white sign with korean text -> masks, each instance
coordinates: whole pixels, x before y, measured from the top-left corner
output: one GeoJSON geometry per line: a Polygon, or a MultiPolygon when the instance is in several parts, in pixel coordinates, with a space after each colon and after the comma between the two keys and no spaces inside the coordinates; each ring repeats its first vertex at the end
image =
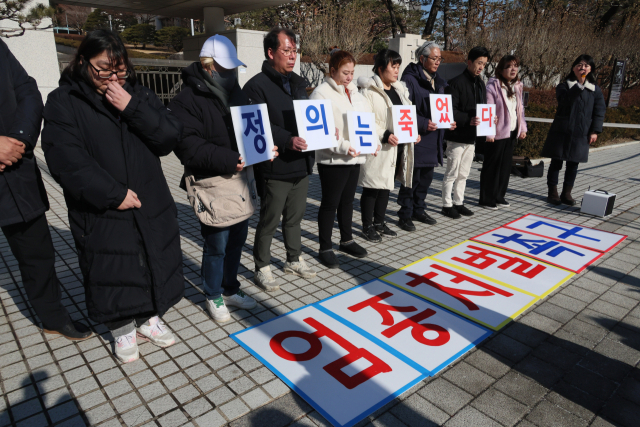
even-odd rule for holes
{"type": "Polygon", "coordinates": [[[362,154],[374,154],[379,144],[378,136],[375,127],[375,114],[368,112],[360,112],[348,111],[347,115],[348,135],[345,135],[349,140],[351,147],[362,154]]]}
{"type": "Polygon", "coordinates": [[[375,280],[320,302],[319,306],[327,310],[393,348],[409,358],[432,376],[491,334],[489,330],[453,314],[442,308],[379,280],[375,280]]]}
{"type": "Polygon", "coordinates": [[[438,125],[438,129],[449,129],[454,120],[452,105],[452,99],[451,95],[444,95],[430,94],[429,97],[431,113],[431,121],[438,125]]]}
{"type": "Polygon", "coordinates": [[[415,143],[418,137],[417,122],[417,117],[415,105],[392,105],[393,134],[399,139],[399,143],[415,143]]]}
{"type": "Polygon", "coordinates": [[[293,100],[298,133],[298,135],[305,140],[308,147],[305,151],[311,151],[335,147],[337,145],[335,124],[331,102],[330,100],[293,100]]]}
{"type": "Polygon", "coordinates": [[[273,149],[274,145],[269,118],[268,111],[266,104],[255,104],[230,108],[238,149],[246,166],[248,166],[272,159],[274,156],[273,149]]]}
{"type": "Polygon", "coordinates": [[[496,134],[495,114],[496,108],[495,104],[477,104],[477,115],[480,119],[480,124],[476,128],[477,132],[477,136],[495,136],[496,134]]]}

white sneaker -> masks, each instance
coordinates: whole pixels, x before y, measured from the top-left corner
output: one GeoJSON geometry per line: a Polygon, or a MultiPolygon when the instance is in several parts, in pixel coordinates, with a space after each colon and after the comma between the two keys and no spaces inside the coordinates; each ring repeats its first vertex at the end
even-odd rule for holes
{"type": "Polygon", "coordinates": [[[224,300],[222,296],[212,300],[207,298],[206,302],[207,308],[212,318],[217,322],[226,322],[232,319],[231,318],[230,314],[225,304],[224,300]]]}
{"type": "Polygon", "coordinates": [[[153,316],[148,322],[137,328],[138,336],[141,339],[145,341],[149,341],[155,345],[162,347],[167,347],[173,345],[175,342],[175,337],[169,328],[160,320],[158,316],[153,316]]]}
{"type": "Polygon", "coordinates": [[[316,271],[308,267],[301,254],[297,262],[286,262],[284,268],[284,272],[288,274],[294,274],[304,278],[312,278],[316,276],[316,271]]]}
{"type": "Polygon", "coordinates": [[[275,291],[279,290],[279,286],[276,281],[272,274],[269,266],[265,266],[254,272],[254,283],[259,287],[267,291],[275,291]]]}
{"type": "Polygon", "coordinates": [[[115,355],[118,360],[123,363],[128,363],[133,362],[139,359],[139,352],[136,335],[136,331],[135,330],[130,333],[122,336],[115,337],[115,355]]]}
{"type": "Polygon", "coordinates": [[[225,304],[229,306],[235,306],[246,310],[250,310],[256,307],[257,303],[252,297],[248,296],[240,289],[236,294],[229,296],[222,296],[225,304]]]}

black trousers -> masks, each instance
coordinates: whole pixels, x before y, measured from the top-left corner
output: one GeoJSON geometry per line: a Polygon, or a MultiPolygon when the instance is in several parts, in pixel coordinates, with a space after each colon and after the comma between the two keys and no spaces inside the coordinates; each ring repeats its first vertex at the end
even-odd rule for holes
{"type": "Polygon", "coordinates": [[[16,259],[21,273],[23,286],[33,308],[45,329],[58,330],[71,321],[68,312],[61,302],[61,294],[60,283],[56,275],[55,266],[55,254],[52,239],[45,215],[44,214],[34,220],[2,227],[3,232],[16,259]]]}
{"type": "MultiPolygon", "coordinates": [[[[552,159],[550,166],[548,170],[547,178],[547,182],[549,186],[557,186],[559,179],[559,172],[562,168],[563,164],[563,160],[557,159],[552,159]]],[[[566,166],[564,177],[564,185],[573,187],[577,174],[579,163],[575,162],[567,161],[566,166]]]]}
{"type": "Polygon", "coordinates": [[[434,167],[417,167],[413,169],[412,188],[401,185],[398,196],[397,203],[401,206],[398,215],[400,219],[409,219],[414,215],[420,215],[425,213],[426,208],[426,204],[425,200],[429,189],[433,179],[434,167]]]}
{"type": "Polygon", "coordinates": [[[353,203],[359,177],[360,165],[330,165],[318,164],[318,171],[320,179],[322,192],[321,204],[318,214],[318,222],[320,251],[330,250],[332,246],[331,238],[336,212],[342,242],[347,242],[353,240],[352,231],[353,203]]]}
{"type": "Polygon", "coordinates": [[[479,203],[482,205],[495,206],[497,202],[504,202],[509,182],[512,163],[513,150],[517,137],[517,131],[512,131],[509,138],[503,139],[498,139],[493,142],[486,142],[484,145],[484,159],[480,179],[480,190],[479,203]]]}
{"type": "Polygon", "coordinates": [[[361,206],[361,211],[363,227],[365,230],[374,224],[380,225],[384,223],[385,216],[389,198],[390,190],[380,189],[363,188],[360,204],[361,206]]]}

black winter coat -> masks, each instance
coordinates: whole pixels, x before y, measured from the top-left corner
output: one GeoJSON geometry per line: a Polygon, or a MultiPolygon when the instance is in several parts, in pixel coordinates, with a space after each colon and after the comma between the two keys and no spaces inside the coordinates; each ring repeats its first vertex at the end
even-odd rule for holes
{"type": "Polygon", "coordinates": [[[606,107],[603,95],[599,87],[587,82],[584,89],[580,89],[575,81],[566,81],[556,86],[556,93],[558,104],[556,115],[550,129],[541,154],[542,156],[574,162],[587,162],[589,151],[589,135],[595,133],[599,135],[602,131],[606,107]]]}
{"type": "Polygon", "coordinates": [[[405,82],[409,91],[411,101],[415,104],[418,118],[418,131],[421,137],[421,142],[415,145],[414,163],[414,167],[435,167],[443,164],[443,142],[445,130],[441,129],[434,131],[427,131],[428,123],[431,118],[430,101],[429,97],[431,93],[438,94],[444,94],[447,82],[436,73],[435,76],[435,90],[428,81],[424,73],[422,65],[418,63],[410,63],[404,70],[401,80],[405,82]]]}
{"type": "MultiPolygon", "coordinates": [[[[184,127],[182,140],[176,145],[175,153],[189,172],[199,178],[205,178],[235,173],[240,155],[238,151],[231,115],[229,111],[222,101],[207,87],[201,74],[202,67],[199,61],[182,70],[182,79],[185,84],[181,91],[169,104],[169,108],[178,119],[183,123],[184,127]]],[[[229,98],[230,106],[248,105],[249,101],[236,82],[235,88],[231,92],[229,98]]],[[[184,176],[181,182],[181,188],[185,189],[184,176]]]]}
{"type": "Polygon", "coordinates": [[[47,195],[41,177],[34,153],[41,127],[43,106],[42,99],[35,80],[29,76],[8,48],[6,44],[0,40],[0,136],[12,137],[24,143],[26,147],[22,159],[0,173],[0,227],[30,221],[38,217],[48,210],[49,206],[47,195]]]}
{"type": "Polygon", "coordinates": [[[180,242],[176,207],[163,174],[159,157],[170,154],[181,136],[182,126],[151,90],[138,84],[125,84],[124,89],[133,96],[122,114],[110,106],[87,83],[74,81],[63,74],[60,87],[50,94],[45,107],[42,143],[48,166],[55,180],[62,186],[68,210],[71,231],[74,238],[85,288],[88,314],[93,321],[100,322],[129,318],[143,314],[157,314],[161,316],[182,298],[184,291],[180,242]],[[141,209],[117,210],[129,188],[136,193],[141,203],[141,209]]]}
{"type": "Polygon", "coordinates": [[[486,104],[486,87],[484,81],[478,76],[472,76],[466,68],[463,73],[448,81],[449,86],[445,89],[445,93],[452,95],[452,99],[454,119],[457,125],[455,130],[446,130],[445,135],[445,140],[461,143],[472,144],[476,142],[484,142],[487,137],[476,137],[476,126],[470,126],[471,120],[477,116],[476,104],[486,104]]]}
{"type": "Polygon", "coordinates": [[[280,180],[302,178],[312,173],[314,161],[314,151],[302,152],[290,150],[286,146],[292,136],[298,136],[293,104],[293,100],[309,99],[306,90],[306,81],[295,73],[291,73],[290,83],[291,89],[291,94],[287,93],[284,88],[281,75],[265,60],[261,72],[248,81],[242,89],[253,104],[267,104],[274,143],[278,148],[279,156],[272,162],[262,162],[254,166],[258,178],[265,179],[271,178],[280,180]]]}

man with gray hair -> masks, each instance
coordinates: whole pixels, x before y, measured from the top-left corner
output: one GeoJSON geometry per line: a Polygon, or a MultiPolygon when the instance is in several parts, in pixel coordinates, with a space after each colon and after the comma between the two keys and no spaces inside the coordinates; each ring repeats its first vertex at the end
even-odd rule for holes
{"type": "MultiPolygon", "coordinates": [[[[437,222],[426,211],[426,204],[425,199],[433,177],[434,167],[443,164],[443,149],[444,129],[438,129],[436,124],[431,121],[430,103],[429,98],[431,94],[443,94],[448,83],[438,75],[437,70],[442,60],[441,49],[435,42],[427,41],[415,51],[418,62],[409,64],[404,71],[401,80],[406,83],[411,99],[416,106],[418,121],[418,131],[421,137],[420,143],[415,146],[415,154],[412,187],[401,186],[397,201],[400,206],[398,226],[402,229],[409,232],[417,230],[412,220],[432,225],[437,222]]],[[[454,121],[450,129],[455,129],[456,125],[454,121]]]]}

